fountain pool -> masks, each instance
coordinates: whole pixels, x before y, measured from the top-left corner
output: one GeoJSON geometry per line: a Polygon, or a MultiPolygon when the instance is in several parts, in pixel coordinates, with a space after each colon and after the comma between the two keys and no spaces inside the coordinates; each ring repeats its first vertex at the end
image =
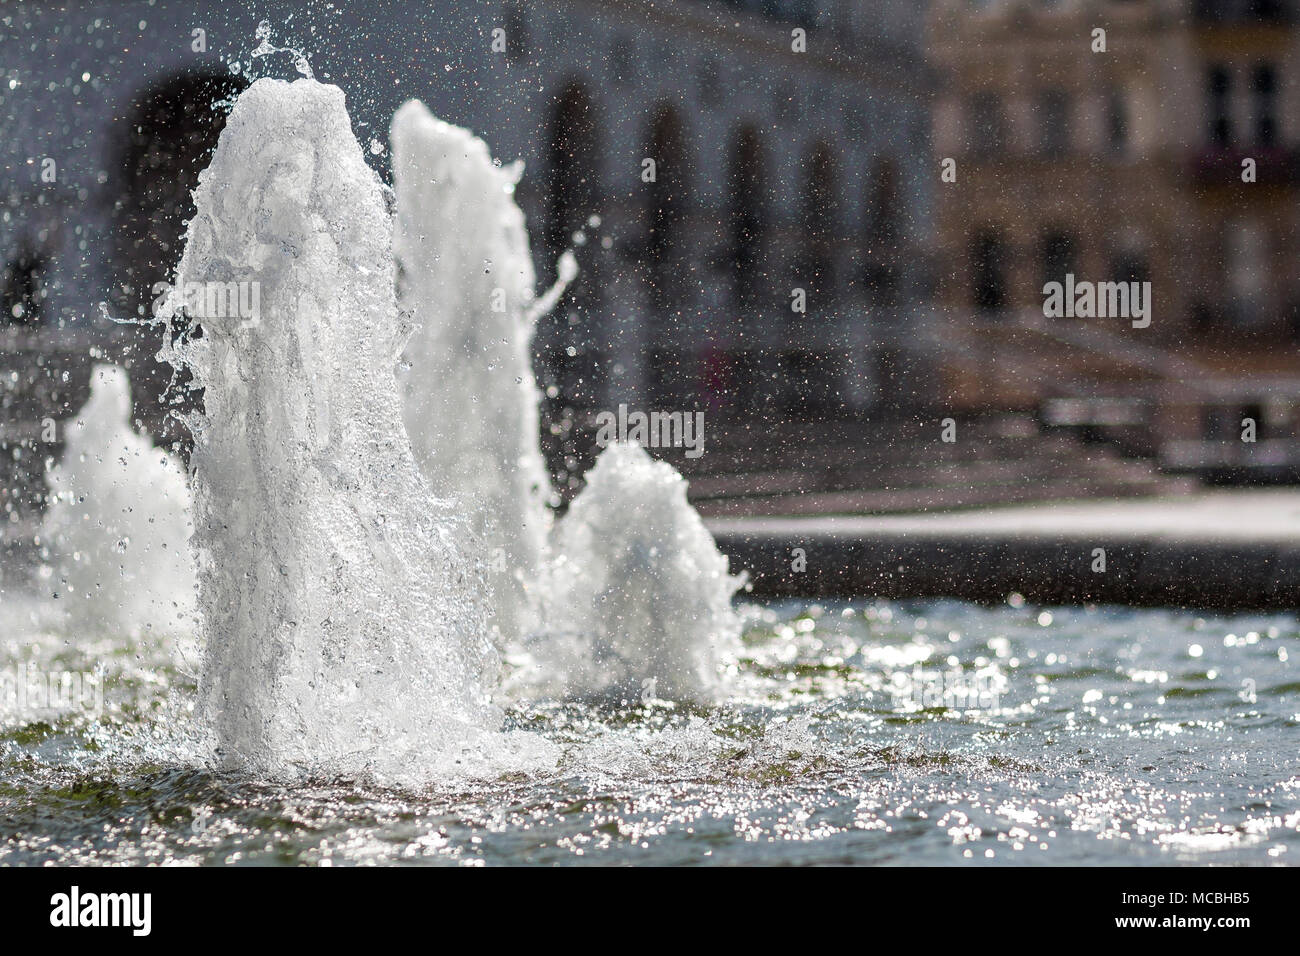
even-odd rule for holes
{"type": "Polygon", "coordinates": [[[209,769],[195,749],[186,706],[195,686],[158,643],[73,644],[34,640],[6,648],[6,667],[18,656],[71,672],[107,660],[105,710],[100,718],[78,711],[38,721],[7,721],[0,735],[0,864],[143,862],[303,864],[661,863],[1120,864],[1293,863],[1300,849],[1300,688],[1288,657],[1300,634],[1293,615],[1202,617],[1182,612],[975,606],[955,603],[740,606],[746,625],[727,701],[710,707],[681,707],[656,699],[596,704],[560,699],[520,699],[505,704],[506,724],[538,742],[431,785],[403,789],[341,776],[282,783],[209,769]],[[939,695],[966,685],[994,694],[979,711],[944,707],[939,695]]]}

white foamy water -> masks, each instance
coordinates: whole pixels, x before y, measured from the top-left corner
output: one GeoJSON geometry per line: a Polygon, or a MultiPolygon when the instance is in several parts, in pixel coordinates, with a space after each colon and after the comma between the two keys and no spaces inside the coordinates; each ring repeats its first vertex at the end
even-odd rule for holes
{"type": "Polygon", "coordinates": [[[352,133],[341,89],[305,79],[290,83],[262,78],[240,95],[198,189],[176,282],[260,282],[261,321],[204,318],[201,336],[178,345],[176,358],[190,368],[203,395],[204,411],[192,417],[195,445],[192,464],[201,605],[207,644],[199,704],[225,760],[269,775],[297,769],[415,779],[434,772],[447,756],[500,724],[486,696],[495,668],[481,596],[482,588],[463,552],[466,533],[451,504],[432,495],[418,468],[405,430],[395,369],[409,330],[399,319],[394,296],[391,227],[380,186],[352,133]]]}
{"type": "Polygon", "coordinates": [[[397,210],[393,246],[399,269],[399,303],[418,326],[405,351],[405,422],[421,469],[437,493],[457,498],[482,542],[492,594],[493,623],[504,642],[514,640],[536,623],[533,584],[541,564],[549,520],[546,500],[551,490],[538,443],[538,396],[531,364],[535,278],[522,214],[512,197],[522,167],[503,168],[493,162],[486,144],[467,131],[438,120],[419,101],[408,101],[391,123],[397,210]]]}
{"type": "MultiPolygon", "coordinates": [[[[639,450],[610,451],[589,488],[555,531],[555,553],[546,548],[548,482],[538,444],[538,395],[530,362],[535,315],[555,302],[556,289],[538,301],[523,215],[512,196],[522,168],[500,168],[480,138],[435,118],[420,102],[410,101],[399,110],[392,125],[397,215],[394,236],[400,303],[419,327],[405,352],[406,423],[422,469],[436,490],[459,500],[483,543],[501,644],[515,646],[528,639],[518,684],[551,693],[711,698],[719,689],[719,664],[740,631],[729,602],[737,584],[685,497],[685,485],[669,466],[652,464],[639,450]]],[[[572,265],[562,270],[562,281],[572,277],[572,265]]]]}
{"type": "Polygon", "coordinates": [[[635,700],[649,698],[715,700],[726,691],[725,670],[737,647],[741,624],[730,602],[742,579],[729,573],[728,562],[686,497],[686,482],[669,464],[655,461],[638,445],[615,444],[604,450],[587,476],[587,483],[555,530],[552,558],[543,575],[544,628],[528,649],[542,669],[537,678],[547,692],[574,695],[620,695],[635,700]]]}
{"type": "Polygon", "coordinates": [[[43,588],[56,602],[55,628],[80,637],[108,634],[128,636],[190,634],[195,629],[195,572],[188,544],[190,532],[190,497],[181,465],[132,428],[130,386],[125,370],[101,363],[92,370],[90,399],[66,428],[65,455],[47,475],[51,500],[39,535],[47,564],[43,588]]]}
{"type": "MultiPolygon", "coordinates": [[[[673,469],[628,446],[606,451],[549,545],[530,349],[532,322],[555,294],[535,300],[522,216],[510,196],[517,173],[496,168],[482,143],[408,103],[393,125],[401,209],[395,237],[380,185],[364,162],[338,89],[312,81],[259,80],[238,99],[198,190],[174,289],[256,284],[261,310],[255,318],[206,314],[167,357],[191,371],[204,407],[188,419],[196,441],[191,466],[205,655],[199,689],[199,713],[223,762],[271,776],[294,772],[362,774],[400,783],[554,765],[555,744],[533,735],[501,733],[494,623],[510,644],[529,634],[529,669],[516,684],[546,693],[714,700],[740,627],[729,601],[738,584],[685,495],[685,484],[673,469]],[[414,343],[395,296],[393,248],[402,256],[401,296],[423,329],[414,343]],[[409,375],[402,389],[395,371],[403,354],[409,375]]],[[[186,301],[174,291],[162,318],[186,301]]]]}

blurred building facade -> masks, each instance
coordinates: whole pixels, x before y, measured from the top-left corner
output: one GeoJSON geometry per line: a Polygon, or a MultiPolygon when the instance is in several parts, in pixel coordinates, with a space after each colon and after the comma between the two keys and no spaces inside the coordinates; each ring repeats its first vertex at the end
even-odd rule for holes
{"type": "MultiPolygon", "coordinates": [[[[253,9],[220,0],[4,3],[4,61],[0,68],[0,161],[6,172],[0,230],[0,352],[4,357],[6,443],[25,442],[23,474],[60,451],[38,424],[51,409],[68,416],[84,401],[88,351],[129,367],[137,421],[164,441],[178,437],[163,395],[173,371],[153,358],[165,331],[111,322],[145,316],[178,257],[193,189],[223,127],[225,106],[255,72],[295,78],[290,54],[252,61],[258,20],[267,18],[275,44],[304,50],[318,79],[342,85],[367,159],[387,177],[387,124],[402,101],[417,96],[443,117],[483,135],[499,159],[526,163],[518,196],[528,218],[540,286],[552,281],[558,254],[572,247],[583,266],[580,278],[538,331],[535,354],[549,421],[565,428],[621,401],[648,407],[708,410],[715,435],[727,422],[906,415],[930,402],[933,381],[926,373],[930,287],[927,244],[931,239],[928,88],[922,48],[925,5],[909,0],[687,0],[481,0],[417,3],[388,0],[323,8],[272,0],[253,9]]],[[[30,478],[15,473],[4,478],[6,488],[26,488],[30,478]]]]}
{"type": "Polygon", "coordinates": [[[1300,408],[1300,134],[1300,34],[1293,0],[938,0],[930,11],[927,46],[938,78],[933,133],[936,157],[956,160],[956,181],[939,185],[937,250],[945,348],[942,394],[956,409],[1035,408],[1050,421],[1105,435],[1172,468],[1209,473],[1243,468],[1294,476],[1300,408]],[[1044,318],[1044,285],[1070,273],[1078,280],[1152,282],[1151,325],[1140,329],[1119,318],[1044,318]],[[1259,442],[1240,441],[1244,419],[1256,421],[1259,442]]]}
{"type": "MultiPolygon", "coordinates": [[[[482,0],[468,3],[376,4],[368,11],[295,11],[296,3],[266,4],[279,44],[303,43],[319,78],[344,86],[360,139],[385,141],[392,110],[411,95],[483,136],[502,161],[525,160],[520,200],[528,217],[541,282],[550,280],[558,253],[574,245],[585,272],[539,333],[539,356],[564,395],[580,406],[604,406],[619,400],[693,403],[822,415],[910,403],[917,388],[897,374],[916,359],[912,324],[924,322],[930,183],[925,171],[929,126],[921,47],[922,8],[910,0],[679,0],[651,5],[626,0],[482,0]],[[806,312],[791,308],[796,288],[806,294],[806,312]]],[[[221,2],[36,3],[6,6],[6,57],[0,103],[8,183],[0,252],[4,256],[3,321],[7,326],[105,329],[99,302],[117,317],[139,314],[177,256],[191,191],[223,125],[220,108],[246,81],[227,67],[254,47],[252,14],[221,2]],[[46,159],[58,164],[54,181],[41,179],[46,159]]],[[[371,158],[386,175],[388,157],[371,158]]]]}
{"type": "Polygon", "coordinates": [[[507,114],[532,118],[531,124],[498,124],[500,153],[524,156],[528,170],[518,195],[532,225],[542,275],[552,275],[555,258],[581,231],[583,278],[539,331],[539,351],[562,396],[588,408],[623,400],[757,418],[812,418],[905,410],[927,400],[922,328],[928,322],[927,244],[931,234],[926,75],[921,56],[922,6],[908,0],[870,2],[687,1],[657,4],[542,0],[510,5],[503,15],[511,38],[507,114]]]}

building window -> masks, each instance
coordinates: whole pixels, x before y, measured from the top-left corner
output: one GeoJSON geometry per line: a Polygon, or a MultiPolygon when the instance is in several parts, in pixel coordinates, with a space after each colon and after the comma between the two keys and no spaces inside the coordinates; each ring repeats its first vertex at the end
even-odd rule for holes
{"type": "Polygon", "coordinates": [[[1230,74],[1223,66],[1214,66],[1209,69],[1207,77],[1208,136],[1210,144],[1217,147],[1226,147],[1231,144],[1232,136],[1230,113],[1230,74]]]}
{"type": "Polygon", "coordinates": [[[632,86],[636,80],[636,50],[634,41],[627,37],[619,37],[614,42],[611,53],[611,72],[615,84],[621,87],[632,86]]]}
{"type": "Polygon", "coordinates": [[[829,148],[821,143],[813,151],[807,165],[808,173],[803,186],[800,221],[803,238],[803,247],[797,259],[796,283],[805,287],[820,298],[834,298],[835,284],[833,254],[835,227],[835,165],[829,148]]]}
{"type": "Polygon", "coordinates": [[[1267,265],[1270,259],[1267,233],[1258,224],[1243,220],[1229,224],[1223,236],[1225,268],[1229,297],[1229,314],[1236,326],[1248,328],[1261,324],[1267,318],[1267,265]]]}
{"type": "Polygon", "coordinates": [[[1122,90],[1111,90],[1107,98],[1107,108],[1106,112],[1107,126],[1107,139],[1111,150],[1117,153],[1123,153],[1128,149],[1129,136],[1127,104],[1122,90]]]}
{"type": "Polygon", "coordinates": [[[702,103],[712,106],[717,104],[721,98],[721,87],[718,62],[712,57],[707,57],[698,70],[698,80],[699,96],[702,103]]]}
{"type": "Polygon", "coordinates": [[[1069,123],[1070,104],[1067,94],[1061,90],[1049,90],[1042,94],[1039,106],[1040,114],[1040,150],[1044,155],[1058,157],[1066,153],[1070,146],[1069,123]]]}
{"type": "Polygon", "coordinates": [[[1143,283],[1149,281],[1151,277],[1149,265],[1145,254],[1140,251],[1130,249],[1119,252],[1112,256],[1110,270],[1112,282],[1143,283]]]}
{"type": "Polygon", "coordinates": [[[166,81],[143,92],[123,125],[124,141],[120,144],[119,179],[123,190],[114,203],[114,305],[131,317],[146,317],[152,313],[153,285],[168,280],[178,258],[186,223],[195,213],[192,196],[202,170],[208,165],[228,113],[218,105],[235,98],[247,81],[231,76],[186,74],[166,81]]]}
{"type": "Polygon", "coordinates": [[[1253,72],[1254,130],[1256,144],[1266,147],[1273,147],[1276,143],[1277,126],[1276,119],[1276,74],[1272,65],[1266,63],[1258,66],[1253,72]]]}
{"type": "Polygon", "coordinates": [[[810,28],[816,24],[816,4],[811,0],[724,0],[730,6],[755,10],[765,16],[775,20],[791,22],[810,28]]]}
{"type": "MultiPolygon", "coordinates": [[[[143,89],[120,122],[116,182],[121,190],[113,199],[110,295],[112,306],[121,316],[142,317],[153,315],[155,283],[169,280],[180,256],[186,224],[195,213],[193,195],[201,173],[208,165],[226,121],[227,106],[248,83],[244,78],[228,75],[187,72],[143,89]]],[[[135,416],[156,439],[188,445],[189,437],[175,413],[189,401],[184,371],[156,358],[165,332],[157,325],[137,325],[130,328],[131,344],[121,358],[129,371],[135,416]],[[180,386],[179,392],[171,392],[173,382],[180,386]]],[[[181,334],[192,320],[180,314],[173,318],[171,334],[181,334]]]]}
{"type": "Polygon", "coordinates": [[[1075,239],[1065,231],[1053,231],[1043,235],[1040,247],[1040,257],[1042,272],[1042,283],[1057,282],[1064,283],[1067,274],[1077,274],[1077,251],[1075,239]]]}
{"type": "Polygon", "coordinates": [[[652,303],[662,311],[670,310],[680,301],[682,288],[682,270],[678,267],[683,259],[682,226],[688,204],[685,173],[689,166],[685,153],[685,141],[680,120],[672,107],[664,106],[657,111],[650,131],[647,155],[656,161],[656,175],[654,181],[647,184],[646,226],[647,230],[646,263],[652,303]]]}
{"type": "Polygon", "coordinates": [[[897,303],[900,233],[898,200],[899,186],[898,166],[892,158],[877,160],[872,176],[866,222],[865,282],[871,301],[883,306],[891,306],[897,303]]]}
{"type": "Polygon", "coordinates": [[[1004,245],[998,233],[990,229],[985,229],[976,233],[972,239],[970,253],[970,264],[972,280],[972,301],[975,308],[986,313],[1002,309],[1006,306],[1005,261],[1004,245]]]}
{"type": "Polygon", "coordinates": [[[865,108],[860,102],[850,102],[843,106],[844,129],[850,137],[857,139],[866,135],[868,131],[868,122],[865,108]]]}
{"type": "Polygon", "coordinates": [[[504,26],[506,33],[506,55],[508,59],[513,61],[520,60],[526,57],[528,48],[527,25],[522,11],[513,4],[509,4],[504,11],[504,26]]]}
{"type": "Polygon", "coordinates": [[[602,264],[598,243],[576,243],[574,235],[585,229],[591,216],[599,214],[598,151],[596,106],[582,83],[574,81],[561,89],[549,118],[544,179],[544,268],[554,273],[560,256],[570,249],[579,262],[579,272],[557,305],[539,325],[537,337],[542,380],[557,391],[544,407],[544,420],[553,423],[562,418],[565,404],[589,407],[600,401],[607,387],[602,353],[582,334],[573,317],[594,314],[600,309],[602,264]]]}
{"type": "Polygon", "coordinates": [[[793,125],[801,116],[801,99],[798,91],[794,86],[787,84],[778,89],[774,98],[774,112],[779,123],[784,126],[793,125]]]}
{"type": "Polygon", "coordinates": [[[728,176],[731,264],[735,295],[741,305],[753,305],[757,300],[760,284],[760,266],[766,231],[766,216],[763,199],[764,177],[762,149],[757,132],[751,127],[746,127],[739,132],[733,145],[728,176]]]}
{"type": "Polygon", "coordinates": [[[1252,21],[1259,23],[1286,22],[1288,15],[1286,0],[1194,0],[1193,15],[1196,20],[1211,23],[1234,23],[1247,24],[1252,21]]]}
{"type": "Polygon", "coordinates": [[[571,84],[559,96],[550,124],[547,191],[548,202],[545,237],[551,265],[573,242],[573,235],[596,210],[595,163],[595,127],[592,104],[584,88],[578,84],[571,84]]]}
{"type": "Polygon", "coordinates": [[[972,98],[967,115],[967,144],[970,151],[978,157],[990,157],[1000,154],[1005,147],[1005,121],[1001,99],[997,94],[989,92],[978,93],[972,98]]]}
{"type": "Polygon", "coordinates": [[[45,283],[46,263],[43,257],[26,246],[9,264],[6,273],[3,288],[0,292],[0,325],[38,325],[42,323],[47,293],[45,283]]]}

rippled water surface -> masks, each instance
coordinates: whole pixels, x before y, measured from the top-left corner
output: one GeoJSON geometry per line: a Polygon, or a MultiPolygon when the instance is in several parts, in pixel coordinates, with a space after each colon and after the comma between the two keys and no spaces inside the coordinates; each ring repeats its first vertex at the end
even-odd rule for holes
{"type": "Polygon", "coordinates": [[[1014,600],[996,609],[950,603],[749,606],[744,655],[736,664],[730,703],[717,709],[686,709],[644,694],[644,701],[518,702],[509,709],[510,740],[534,753],[527,761],[465,755],[467,777],[412,792],[338,779],[279,786],[210,771],[196,756],[185,734],[195,655],[153,643],[0,641],[4,696],[0,701],[0,864],[134,862],[308,864],[784,863],[996,864],[1289,863],[1300,862],[1300,681],[1289,658],[1300,652],[1298,620],[1290,615],[1215,617],[1186,612],[1035,608],[1014,600]],[[32,714],[32,701],[17,702],[15,678],[38,673],[97,672],[105,697],[96,717],[92,678],[84,680],[83,701],[32,714]]]}

